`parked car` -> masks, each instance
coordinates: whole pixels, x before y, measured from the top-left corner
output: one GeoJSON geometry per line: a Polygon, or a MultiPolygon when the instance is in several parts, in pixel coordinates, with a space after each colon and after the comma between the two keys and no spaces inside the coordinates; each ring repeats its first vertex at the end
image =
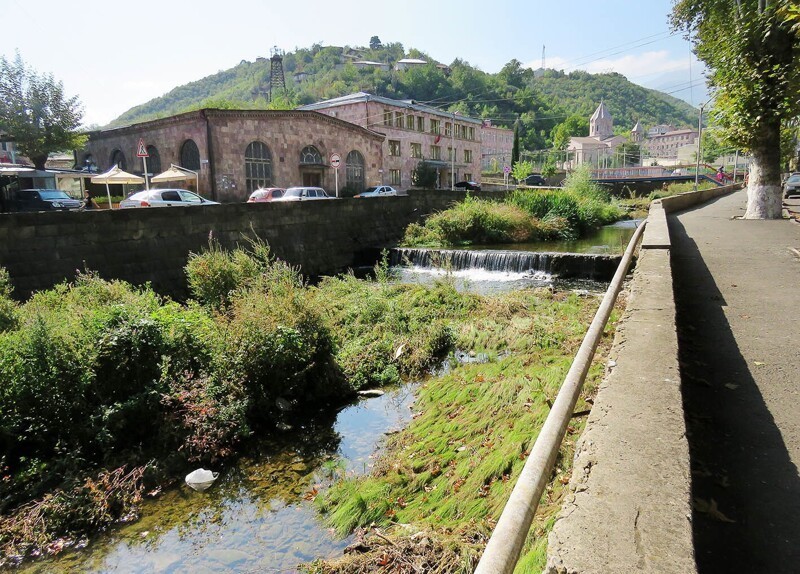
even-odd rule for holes
{"type": "Polygon", "coordinates": [[[335,197],[328,195],[326,191],[319,187],[291,187],[286,189],[282,197],[274,199],[273,202],[296,201],[335,199],[335,197]]]}
{"type": "Polygon", "coordinates": [[[390,186],[374,186],[366,189],[362,192],[354,196],[358,198],[367,197],[377,197],[394,196],[398,195],[397,190],[390,186]]]}
{"type": "Polygon", "coordinates": [[[788,177],[784,184],[784,197],[787,198],[791,195],[800,195],[800,173],[794,173],[788,177]]]}
{"type": "Polygon", "coordinates": [[[524,185],[533,186],[541,186],[546,185],[546,180],[542,175],[538,174],[529,174],[523,181],[524,185]]]}
{"type": "Polygon", "coordinates": [[[4,201],[4,210],[12,212],[55,211],[77,210],[81,207],[82,203],[81,201],[71,198],[65,191],[56,189],[24,189],[12,191],[4,201]]]}
{"type": "Polygon", "coordinates": [[[248,203],[265,202],[269,202],[275,199],[282,197],[285,191],[283,188],[272,187],[270,188],[261,188],[252,192],[247,201],[248,203]]]}
{"type": "Polygon", "coordinates": [[[457,189],[463,189],[468,190],[481,191],[481,187],[479,183],[471,181],[464,181],[455,183],[454,187],[457,189]]]}
{"type": "Polygon", "coordinates": [[[152,189],[135,192],[120,202],[119,207],[124,208],[159,207],[213,205],[218,205],[220,203],[206,199],[191,191],[180,189],[152,189]]]}

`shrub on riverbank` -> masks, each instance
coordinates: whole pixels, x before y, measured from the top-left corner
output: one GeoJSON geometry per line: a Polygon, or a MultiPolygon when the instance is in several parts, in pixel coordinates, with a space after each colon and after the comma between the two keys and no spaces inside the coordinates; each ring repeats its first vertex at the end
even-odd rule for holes
{"type": "MultiPolygon", "coordinates": [[[[7,328],[0,331],[0,475],[0,551],[41,548],[41,540],[87,532],[87,522],[80,516],[111,515],[102,509],[69,510],[76,520],[61,516],[45,530],[25,526],[39,511],[59,513],[76,505],[100,503],[74,492],[82,484],[97,483],[107,468],[142,466],[153,460],[150,476],[180,475],[190,462],[209,463],[235,453],[238,443],[255,433],[291,427],[292,411],[314,401],[340,402],[360,388],[398,382],[406,375],[422,373],[453,347],[452,322],[466,319],[476,298],[458,293],[447,281],[432,287],[391,285],[385,266],[377,268],[378,282],[359,281],[351,276],[325,279],[315,287],[306,286],[295,269],[269,258],[265,245],[250,251],[224,252],[213,247],[193,257],[186,270],[200,301],[183,305],[161,298],[151,290],[82,273],[74,282],[38,293],[18,308],[9,301],[7,328]],[[21,531],[31,535],[25,541],[18,538],[21,531]]],[[[120,493],[113,498],[129,502],[113,506],[115,520],[130,512],[137,497],[120,493]]]]}
{"type": "Polygon", "coordinates": [[[496,243],[516,243],[557,239],[576,239],[590,230],[618,220],[625,214],[602,188],[591,182],[588,170],[580,168],[569,175],[562,190],[516,190],[508,195],[502,203],[469,197],[447,210],[434,214],[422,224],[413,224],[408,227],[402,243],[408,247],[444,247],[470,244],[485,245],[496,243]]]}

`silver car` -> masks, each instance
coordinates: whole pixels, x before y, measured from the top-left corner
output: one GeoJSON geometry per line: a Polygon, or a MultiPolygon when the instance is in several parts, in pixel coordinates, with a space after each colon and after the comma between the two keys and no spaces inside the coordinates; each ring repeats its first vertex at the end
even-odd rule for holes
{"type": "Polygon", "coordinates": [[[383,185],[381,186],[376,186],[370,187],[366,189],[362,192],[354,196],[358,198],[373,197],[379,197],[394,196],[398,195],[397,190],[390,186],[383,185]]]}
{"type": "Polygon", "coordinates": [[[328,195],[326,191],[319,187],[313,187],[304,186],[300,187],[289,187],[280,198],[273,199],[273,202],[298,201],[314,200],[335,199],[335,197],[328,195]]]}
{"type": "Polygon", "coordinates": [[[133,193],[125,199],[120,202],[119,207],[124,208],[157,207],[184,206],[215,205],[220,205],[217,202],[205,199],[193,192],[181,189],[152,189],[133,193]]]}

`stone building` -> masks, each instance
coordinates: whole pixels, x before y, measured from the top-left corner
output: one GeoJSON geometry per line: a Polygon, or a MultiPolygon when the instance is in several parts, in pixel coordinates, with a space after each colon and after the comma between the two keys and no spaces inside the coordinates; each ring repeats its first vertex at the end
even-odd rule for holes
{"type": "Polygon", "coordinates": [[[696,152],[697,145],[698,131],[693,129],[685,129],[673,130],[660,133],[657,132],[653,135],[648,137],[644,145],[649,155],[654,158],[665,159],[678,159],[680,151],[690,146],[696,152]]]}
{"type": "Polygon", "coordinates": [[[484,120],[481,129],[481,145],[482,167],[483,171],[499,172],[505,166],[510,166],[513,147],[514,134],[513,130],[492,125],[491,120],[484,120]]]}
{"type": "Polygon", "coordinates": [[[383,147],[383,170],[381,182],[403,190],[412,187],[412,173],[422,159],[436,167],[438,176],[437,188],[449,188],[452,181],[480,181],[481,167],[481,120],[446,112],[408,100],[396,100],[361,92],[304,106],[300,110],[314,110],[386,135],[383,147]]]}
{"type": "MultiPolygon", "coordinates": [[[[152,121],[90,133],[87,145],[77,158],[81,165],[96,164],[98,171],[105,171],[117,163],[123,170],[142,175],[144,162],[137,155],[138,141],[142,139],[148,152],[147,171],[153,176],[175,164],[198,173],[199,193],[211,199],[228,202],[245,201],[251,191],[260,187],[304,185],[321,186],[333,194],[335,186],[335,174],[329,163],[329,156],[335,152],[341,156],[342,162],[338,175],[339,187],[358,191],[380,180],[379,170],[382,164],[383,135],[336,118],[310,111],[236,110],[202,109],[152,121]]],[[[192,189],[196,186],[192,180],[178,185],[192,189]]]]}

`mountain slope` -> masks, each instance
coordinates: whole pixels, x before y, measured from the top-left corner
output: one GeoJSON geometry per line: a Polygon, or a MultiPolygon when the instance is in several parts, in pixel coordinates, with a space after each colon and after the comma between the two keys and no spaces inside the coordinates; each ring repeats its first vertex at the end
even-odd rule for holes
{"type": "Polygon", "coordinates": [[[458,59],[446,67],[438,64],[426,54],[413,49],[406,52],[398,42],[369,49],[316,45],[283,55],[283,65],[288,92],[270,104],[268,98],[271,61],[267,58],[259,58],[254,62],[243,61],[235,67],[173,89],[165,95],[130,109],[112,122],[111,126],[125,125],[205,107],[220,108],[287,108],[361,91],[398,99],[411,99],[451,111],[491,120],[496,125],[510,127],[519,122],[521,147],[528,150],[543,149],[551,146],[551,131],[573,113],[589,118],[601,100],[606,102],[619,133],[627,133],[639,119],[646,126],[669,122],[679,127],[692,127],[697,117],[695,109],[675,97],[633,84],[620,74],[591,74],[579,71],[568,74],[550,69],[539,77],[514,59],[496,74],[488,74],[458,59]],[[430,63],[400,71],[353,65],[355,61],[364,60],[392,65],[402,57],[420,58],[430,63]]]}

